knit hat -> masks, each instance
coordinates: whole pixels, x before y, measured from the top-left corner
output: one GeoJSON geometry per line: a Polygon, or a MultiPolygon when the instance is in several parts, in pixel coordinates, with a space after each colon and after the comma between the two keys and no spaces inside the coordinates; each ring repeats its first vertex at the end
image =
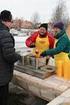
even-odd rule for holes
{"type": "Polygon", "coordinates": [[[12,20],[12,16],[11,12],[7,10],[3,10],[0,14],[0,20],[5,21],[11,21],[12,20]]]}
{"type": "Polygon", "coordinates": [[[53,27],[54,29],[55,27],[61,29],[59,30],[63,30],[64,29],[64,25],[63,22],[58,22],[54,24],[53,27]]]}
{"type": "Polygon", "coordinates": [[[41,24],[39,28],[42,27],[44,27],[47,31],[48,25],[47,23],[42,23],[44,24],[41,24]]]}

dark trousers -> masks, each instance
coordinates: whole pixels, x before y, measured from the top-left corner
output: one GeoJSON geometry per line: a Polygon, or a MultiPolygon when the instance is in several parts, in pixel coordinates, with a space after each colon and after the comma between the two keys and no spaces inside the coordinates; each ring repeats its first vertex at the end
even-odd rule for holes
{"type": "Polygon", "coordinates": [[[3,86],[0,86],[0,105],[8,105],[8,100],[9,90],[8,86],[9,88],[9,84],[7,84],[3,86]]]}

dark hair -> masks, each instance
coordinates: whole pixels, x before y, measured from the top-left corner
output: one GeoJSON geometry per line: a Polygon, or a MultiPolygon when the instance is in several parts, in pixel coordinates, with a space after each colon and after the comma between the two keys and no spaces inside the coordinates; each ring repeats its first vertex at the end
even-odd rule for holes
{"type": "Polygon", "coordinates": [[[54,29],[56,27],[62,30],[64,29],[64,23],[62,22],[58,22],[54,24],[53,27],[54,29]]]}
{"type": "Polygon", "coordinates": [[[12,16],[11,12],[7,10],[3,10],[0,14],[0,20],[3,21],[11,21],[12,20],[12,16]]]}
{"type": "Polygon", "coordinates": [[[42,23],[44,24],[41,24],[39,28],[42,27],[44,27],[47,31],[48,25],[47,23],[42,23]]]}

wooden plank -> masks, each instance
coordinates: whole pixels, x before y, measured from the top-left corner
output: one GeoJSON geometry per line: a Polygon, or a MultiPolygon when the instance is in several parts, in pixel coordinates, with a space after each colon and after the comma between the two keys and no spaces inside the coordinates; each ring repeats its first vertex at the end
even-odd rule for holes
{"type": "Polygon", "coordinates": [[[24,66],[20,65],[16,65],[14,69],[24,73],[30,74],[30,75],[38,77],[42,79],[43,79],[52,75],[55,73],[55,67],[48,65],[45,66],[40,69],[34,69],[32,66],[28,65],[24,66]]]}
{"type": "Polygon", "coordinates": [[[49,103],[46,105],[70,105],[70,89],[69,89],[64,92],[59,96],[53,100],[49,103]]]}
{"type": "Polygon", "coordinates": [[[25,86],[24,84],[26,84],[26,87],[27,91],[31,92],[39,97],[41,97],[43,99],[50,101],[57,97],[58,96],[65,91],[70,88],[70,82],[68,81],[66,81],[61,78],[56,77],[55,75],[51,76],[50,77],[45,79],[41,79],[37,77],[29,75],[28,74],[17,71],[15,71],[14,74],[15,80],[16,80],[15,84],[18,83],[18,85],[19,85],[23,88],[25,88],[25,86]]]}

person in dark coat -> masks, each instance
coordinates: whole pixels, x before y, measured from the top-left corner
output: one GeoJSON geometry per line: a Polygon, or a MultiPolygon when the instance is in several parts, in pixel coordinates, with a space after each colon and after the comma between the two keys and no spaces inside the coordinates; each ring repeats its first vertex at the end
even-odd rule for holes
{"type": "Polygon", "coordinates": [[[1,12],[0,15],[0,105],[8,105],[7,102],[9,90],[9,83],[11,80],[13,75],[13,71],[14,63],[22,58],[21,57],[21,56],[15,52],[14,44],[15,45],[14,39],[11,33],[9,32],[12,25],[12,15],[10,11],[6,10],[5,10],[1,12]]]}

